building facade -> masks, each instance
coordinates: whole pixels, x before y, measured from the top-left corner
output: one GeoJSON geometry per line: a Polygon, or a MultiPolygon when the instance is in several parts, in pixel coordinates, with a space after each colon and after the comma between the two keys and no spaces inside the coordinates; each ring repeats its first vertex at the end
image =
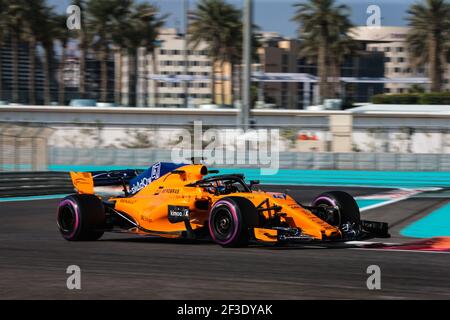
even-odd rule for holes
{"type": "MultiPolygon", "coordinates": [[[[0,87],[0,101],[4,101],[9,103],[30,104],[30,70],[32,66],[30,54],[30,50],[26,42],[21,42],[18,47],[18,53],[17,57],[18,65],[17,83],[18,99],[14,99],[13,94],[13,55],[9,41],[6,41],[0,50],[0,66],[1,70],[0,74],[1,78],[0,87]]],[[[81,98],[79,93],[80,73],[80,65],[78,56],[73,53],[68,53],[62,66],[60,64],[60,57],[56,56],[52,56],[49,84],[50,86],[50,100],[52,104],[57,104],[59,100],[59,81],[63,81],[65,90],[65,104],[68,104],[71,99],[77,99],[81,98]]],[[[88,54],[85,75],[86,94],[84,98],[99,100],[100,96],[100,61],[96,58],[94,54],[88,54]]],[[[44,78],[42,54],[36,49],[35,64],[34,95],[36,104],[40,105],[44,103],[44,78]]],[[[114,61],[109,58],[107,62],[108,70],[108,101],[114,101],[114,61]]]]}
{"type": "MultiPolygon", "coordinates": [[[[301,43],[298,39],[285,38],[276,33],[270,32],[262,33],[261,41],[262,45],[259,49],[260,64],[258,68],[260,72],[269,73],[288,73],[307,74],[317,76],[317,65],[309,63],[307,59],[300,57],[301,43]]],[[[306,86],[300,82],[275,82],[269,83],[259,84],[259,100],[264,99],[265,104],[274,105],[281,108],[294,109],[303,109],[312,104],[319,103],[318,99],[319,93],[317,84],[306,86]],[[305,99],[305,95],[312,98],[305,99]]],[[[367,52],[363,50],[358,50],[354,55],[347,57],[341,68],[340,72],[342,77],[384,77],[384,55],[377,52],[367,52]]],[[[342,84],[340,89],[343,102],[367,102],[373,94],[383,93],[383,84],[342,84]]]]}
{"type": "Polygon", "coordinates": [[[114,61],[111,57],[107,59],[107,101],[100,101],[101,93],[101,69],[100,62],[93,53],[88,53],[86,58],[85,81],[85,94],[82,98],[79,89],[80,83],[80,57],[73,52],[69,52],[62,67],[58,72],[58,80],[63,81],[65,88],[65,102],[68,103],[73,99],[80,99],[80,98],[97,100],[99,102],[110,102],[115,101],[115,66],[114,61]]]}
{"type": "MultiPolygon", "coordinates": [[[[137,106],[142,107],[174,107],[178,108],[185,107],[191,107],[210,104],[215,100],[217,104],[232,104],[231,94],[230,76],[222,77],[224,73],[230,72],[229,65],[214,64],[208,54],[207,45],[201,42],[195,49],[189,48],[186,44],[185,34],[179,34],[176,29],[163,29],[158,40],[159,46],[153,54],[142,48],[138,51],[136,96],[137,106]],[[193,81],[171,81],[169,77],[187,75],[197,78],[193,81]],[[156,75],[163,76],[166,80],[155,80],[151,78],[156,75]],[[212,87],[213,72],[215,80],[215,91],[212,87]],[[214,91],[216,100],[212,98],[214,91]]],[[[133,94],[130,90],[130,57],[123,55],[116,55],[116,64],[121,72],[115,76],[120,78],[120,83],[122,95],[122,105],[129,105],[129,96],[133,94]]]]}
{"type": "MultiPolygon", "coordinates": [[[[30,86],[30,70],[31,66],[29,45],[25,42],[20,42],[18,46],[17,63],[17,86],[18,96],[16,102],[13,96],[13,90],[14,86],[13,79],[13,52],[9,40],[6,40],[0,49],[0,75],[1,79],[0,84],[0,100],[11,103],[28,104],[29,100],[30,86]]],[[[44,76],[42,63],[40,59],[36,54],[35,59],[35,75],[34,79],[35,87],[35,95],[36,103],[42,104],[44,100],[44,76]]],[[[55,82],[51,78],[51,92],[54,92],[56,88],[55,82]]]]}
{"type": "MultiPolygon", "coordinates": [[[[428,77],[428,69],[426,65],[415,67],[412,65],[410,57],[408,53],[407,36],[409,31],[409,27],[368,27],[364,26],[354,28],[352,32],[354,39],[364,43],[368,52],[380,52],[384,54],[385,58],[385,76],[391,78],[427,77],[428,77]]],[[[411,84],[385,84],[385,93],[408,93],[411,87],[411,84]]],[[[444,77],[444,90],[450,90],[450,64],[444,77]]],[[[428,91],[429,85],[425,84],[421,86],[428,91]]]]}

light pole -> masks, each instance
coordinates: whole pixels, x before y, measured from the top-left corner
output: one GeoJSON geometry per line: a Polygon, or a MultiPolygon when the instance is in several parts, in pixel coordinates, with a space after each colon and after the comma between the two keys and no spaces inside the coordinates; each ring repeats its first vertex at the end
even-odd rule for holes
{"type": "MultiPolygon", "coordinates": [[[[184,34],[185,32],[184,39],[184,73],[187,77],[189,70],[189,65],[188,44],[188,36],[189,20],[188,16],[189,8],[189,0],[183,0],[184,20],[184,34]]],[[[189,102],[189,83],[188,81],[184,81],[184,108],[188,108],[189,102]]]]}
{"type": "Polygon", "coordinates": [[[253,0],[245,0],[244,10],[243,37],[244,41],[243,48],[243,72],[242,95],[242,103],[240,115],[240,124],[244,130],[247,130],[249,126],[249,117],[251,105],[251,93],[252,59],[252,36],[253,14],[253,0]]]}

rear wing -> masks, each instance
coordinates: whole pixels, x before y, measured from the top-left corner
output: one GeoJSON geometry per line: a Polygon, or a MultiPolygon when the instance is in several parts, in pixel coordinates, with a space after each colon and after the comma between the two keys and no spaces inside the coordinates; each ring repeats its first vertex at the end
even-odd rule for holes
{"type": "Polygon", "coordinates": [[[128,192],[128,187],[131,180],[136,177],[143,171],[140,170],[128,169],[126,170],[103,171],[87,172],[70,172],[70,176],[74,187],[78,193],[87,194],[102,193],[106,191],[108,193],[112,192],[117,193],[128,192]]]}

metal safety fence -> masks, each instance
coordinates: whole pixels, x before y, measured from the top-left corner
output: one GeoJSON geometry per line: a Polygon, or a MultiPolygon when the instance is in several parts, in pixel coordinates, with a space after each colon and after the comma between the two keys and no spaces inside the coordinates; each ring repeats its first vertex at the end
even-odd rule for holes
{"type": "MultiPolygon", "coordinates": [[[[31,171],[64,170],[76,166],[105,167],[145,167],[157,161],[173,161],[172,151],[179,141],[173,141],[171,135],[182,130],[195,136],[195,129],[189,126],[172,128],[165,127],[131,128],[77,125],[56,127],[2,124],[0,128],[0,171],[31,171]]],[[[359,127],[350,132],[339,130],[333,132],[326,128],[284,127],[279,130],[279,149],[276,160],[280,168],[320,170],[367,170],[386,171],[390,170],[401,171],[450,171],[450,134],[448,128],[417,128],[413,131],[402,128],[390,128],[364,129],[359,127]],[[350,150],[340,151],[336,149],[345,144],[350,146],[350,150]]],[[[256,167],[260,166],[248,160],[249,154],[238,150],[234,156],[242,161],[234,163],[234,167],[256,167]]],[[[219,162],[216,167],[227,167],[219,162]]],[[[204,127],[203,132],[212,127],[204,127]]]]}
{"type": "MultiPolygon", "coordinates": [[[[281,152],[277,160],[280,168],[289,169],[320,170],[358,170],[381,171],[450,171],[450,154],[411,154],[389,153],[343,153],[321,152],[281,152]]],[[[171,150],[149,149],[116,149],[112,148],[98,149],[54,148],[49,148],[50,168],[64,170],[64,169],[90,167],[94,168],[121,167],[147,167],[154,162],[165,161],[171,162],[173,159],[171,150]]],[[[238,164],[230,165],[219,163],[216,167],[238,167],[243,168],[258,167],[258,164],[250,164],[248,160],[248,154],[237,153],[235,158],[243,161],[238,164]]]]}

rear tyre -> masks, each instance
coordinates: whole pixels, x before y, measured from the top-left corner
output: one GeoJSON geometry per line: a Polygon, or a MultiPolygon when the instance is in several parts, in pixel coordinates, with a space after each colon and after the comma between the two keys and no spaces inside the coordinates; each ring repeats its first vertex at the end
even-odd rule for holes
{"type": "Polygon", "coordinates": [[[75,194],[64,198],[59,204],[57,211],[57,222],[60,233],[67,241],[92,241],[97,240],[104,234],[105,218],[105,210],[102,201],[97,197],[93,195],[81,194],[75,194]]]}
{"type": "Polygon", "coordinates": [[[312,203],[312,207],[331,207],[336,208],[334,216],[327,216],[326,222],[340,229],[345,233],[348,232],[353,233],[353,231],[357,233],[361,230],[361,223],[359,207],[352,196],[345,192],[339,191],[333,191],[324,193],[315,198],[312,203]],[[347,230],[349,226],[353,230],[347,230]]]}
{"type": "Polygon", "coordinates": [[[250,238],[250,234],[253,227],[257,227],[259,219],[256,209],[252,202],[244,198],[236,197],[226,197],[216,202],[210,211],[209,222],[208,221],[210,234],[214,242],[223,246],[224,247],[240,247],[247,246],[250,238]]]}

